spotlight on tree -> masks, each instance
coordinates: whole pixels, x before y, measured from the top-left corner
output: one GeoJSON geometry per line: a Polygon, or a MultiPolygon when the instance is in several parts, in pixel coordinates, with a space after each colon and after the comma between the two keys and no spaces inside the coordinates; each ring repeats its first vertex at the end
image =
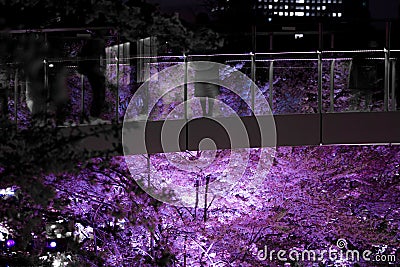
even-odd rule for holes
{"type": "Polygon", "coordinates": [[[48,243],[48,247],[51,248],[56,248],[57,246],[57,242],[55,241],[51,241],[48,243]]]}
{"type": "Polygon", "coordinates": [[[16,244],[15,240],[11,239],[8,239],[6,242],[6,246],[7,248],[11,248],[15,246],[16,244]]]}

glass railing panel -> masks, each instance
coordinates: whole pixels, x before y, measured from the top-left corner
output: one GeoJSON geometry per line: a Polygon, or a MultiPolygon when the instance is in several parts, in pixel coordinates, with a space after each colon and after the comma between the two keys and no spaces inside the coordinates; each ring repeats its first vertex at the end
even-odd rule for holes
{"type": "MultiPolygon", "coordinates": [[[[318,113],[318,60],[315,58],[297,57],[300,55],[293,55],[289,58],[279,58],[273,60],[273,72],[272,76],[268,75],[268,85],[264,81],[264,86],[268,87],[272,85],[272,108],[273,114],[293,114],[318,113]],[[269,82],[270,77],[272,78],[272,83],[269,82]]],[[[268,72],[270,67],[271,67],[270,62],[266,61],[261,64],[261,66],[269,65],[268,72]]],[[[265,90],[267,99],[270,97],[271,90],[265,90]]]]}
{"type": "Polygon", "coordinates": [[[220,71],[220,79],[227,85],[221,87],[220,90],[219,100],[221,101],[221,116],[229,117],[236,113],[239,116],[252,116],[252,110],[253,101],[252,90],[252,66],[253,56],[246,54],[228,55],[224,55],[219,58],[220,63],[225,65],[228,67],[220,71]],[[238,73],[235,74],[236,70],[238,73]]]}
{"type": "MultiPolygon", "coordinates": [[[[358,50],[356,51],[338,51],[334,53],[328,52],[324,53],[324,60],[330,62],[331,65],[334,59],[333,73],[334,81],[333,90],[334,112],[385,111],[385,104],[388,105],[390,86],[390,77],[388,77],[386,93],[385,92],[385,55],[382,50],[358,50]]],[[[332,72],[329,77],[331,80],[332,72]]],[[[390,73],[390,67],[387,71],[390,73]]],[[[329,92],[329,98],[331,97],[329,92]]]]}

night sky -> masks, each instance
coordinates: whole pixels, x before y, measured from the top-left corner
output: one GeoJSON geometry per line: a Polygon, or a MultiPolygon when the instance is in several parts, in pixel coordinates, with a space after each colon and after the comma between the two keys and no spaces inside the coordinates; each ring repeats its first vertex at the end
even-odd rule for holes
{"type": "Polygon", "coordinates": [[[398,16],[398,12],[399,0],[370,0],[370,10],[372,18],[380,19],[385,18],[397,18],[398,16]]]}

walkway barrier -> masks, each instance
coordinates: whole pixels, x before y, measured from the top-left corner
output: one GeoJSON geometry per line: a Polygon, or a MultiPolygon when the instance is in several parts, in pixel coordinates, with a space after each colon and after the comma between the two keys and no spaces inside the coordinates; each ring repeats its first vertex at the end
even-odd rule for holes
{"type": "MultiPolygon", "coordinates": [[[[132,96],[141,84],[136,82],[138,67],[137,62],[148,58],[148,77],[176,64],[184,64],[189,61],[206,60],[228,65],[244,73],[256,83],[267,99],[274,114],[299,114],[362,111],[395,111],[399,100],[397,94],[397,55],[400,51],[390,51],[383,50],[334,51],[230,54],[194,55],[119,58],[120,51],[108,50],[115,54],[106,58],[38,58],[43,65],[35,71],[39,73],[37,77],[47,94],[47,101],[56,93],[58,84],[62,82],[56,78],[62,71],[66,79],[69,97],[72,101],[69,106],[67,119],[75,123],[82,123],[89,115],[90,99],[93,95],[88,77],[79,68],[86,65],[100,65],[106,76],[106,95],[107,103],[102,113],[102,119],[121,122],[126,108],[132,96]]],[[[26,68],[19,63],[5,63],[2,69],[6,69],[8,81],[4,82],[7,88],[13,87],[14,92],[13,97],[8,99],[12,108],[9,118],[15,122],[23,120],[23,116],[29,117],[28,105],[22,102],[31,99],[29,88],[35,81],[30,81],[26,68]]],[[[158,109],[152,110],[151,120],[162,120],[166,118],[171,108],[188,99],[194,98],[193,85],[188,84],[177,91],[174,97],[179,96],[174,103],[159,103],[158,109]]],[[[247,107],[225,88],[221,88],[219,99],[228,104],[237,103],[232,107],[239,116],[251,116],[251,107],[247,107]]],[[[149,90],[137,104],[140,112],[148,111],[147,101],[152,97],[151,91],[158,88],[149,88],[149,90]]],[[[252,106],[257,105],[254,95],[254,88],[244,88],[247,92],[252,106]]],[[[186,77],[174,77],[183,79],[186,77]]]]}
{"type": "MultiPolygon", "coordinates": [[[[377,133],[360,139],[360,143],[371,142],[396,143],[400,141],[394,128],[398,117],[396,112],[400,98],[398,90],[397,60],[400,50],[377,49],[346,51],[327,51],[229,54],[133,55],[133,45],[120,43],[118,36],[107,37],[103,41],[107,48],[104,53],[94,53],[83,58],[77,51],[81,51],[91,37],[79,35],[58,37],[48,33],[40,38],[45,41],[53,39],[55,44],[63,43],[63,50],[32,53],[18,62],[1,62],[1,68],[3,88],[11,89],[13,93],[5,97],[8,103],[9,111],[6,118],[19,128],[30,127],[31,113],[45,110],[58,114],[57,102],[64,98],[70,99],[64,107],[65,116],[64,127],[70,125],[87,125],[96,103],[93,99],[102,85],[101,78],[105,77],[105,105],[101,106],[102,112],[99,118],[121,125],[128,105],[142,83],[138,82],[146,76],[150,79],[144,94],[135,98],[134,107],[139,119],[147,115],[150,122],[161,122],[165,120],[183,120],[187,123],[194,119],[202,119],[202,106],[195,96],[195,85],[188,82],[188,63],[194,61],[211,61],[227,65],[247,75],[258,87],[269,104],[270,108],[276,119],[278,135],[278,145],[306,145],[331,144],[357,142],[350,134],[339,137],[337,129],[343,129],[352,121],[367,123],[369,118],[388,132],[392,132],[387,138],[377,133]],[[171,79],[181,79],[183,85],[170,91],[160,99],[156,99],[159,83],[171,79]],[[157,75],[170,66],[182,65],[186,71],[181,75],[176,77],[157,75]],[[99,72],[87,72],[84,68],[98,68],[99,72]],[[66,92],[60,92],[58,88],[67,88],[66,92]],[[293,131],[298,131],[294,138],[293,131]]],[[[254,85],[243,82],[241,95],[245,97],[249,105],[227,88],[220,88],[214,115],[223,118],[229,119],[233,112],[251,123],[252,110],[259,105],[254,85]],[[230,106],[231,110],[220,108],[218,101],[230,106]]],[[[364,132],[370,129],[363,124],[359,127],[364,132]]],[[[219,72],[220,80],[229,74],[219,72]]],[[[360,129],[352,132],[360,134],[360,129]]],[[[252,145],[258,146],[255,140],[252,145]]]]}

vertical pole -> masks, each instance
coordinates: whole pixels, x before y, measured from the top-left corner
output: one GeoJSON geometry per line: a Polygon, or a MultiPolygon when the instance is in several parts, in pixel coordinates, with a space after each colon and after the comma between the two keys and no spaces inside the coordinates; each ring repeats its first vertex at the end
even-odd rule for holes
{"type": "Polygon", "coordinates": [[[331,63],[330,76],[330,112],[334,112],[334,89],[335,67],[335,59],[333,59],[331,63]]]}
{"type": "Polygon", "coordinates": [[[187,267],[187,251],[186,247],[187,241],[187,235],[185,235],[184,240],[184,254],[183,267],[187,267]]]}
{"type": "Polygon", "coordinates": [[[274,69],[273,71],[274,62],[272,61],[270,62],[269,73],[269,103],[271,111],[271,114],[273,111],[273,83],[274,69]]]}
{"type": "Polygon", "coordinates": [[[186,55],[187,54],[183,54],[184,64],[184,118],[186,122],[188,119],[188,102],[187,104],[188,96],[187,84],[188,82],[188,59],[186,55]]]}
{"type": "Polygon", "coordinates": [[[116,111],[115,109],[116,123],[120,122],[119,121],[119,71],[120,53],[120,44],[119,35],[117,32],[117,49],[116,66],[116,111]]]}
{"type": "Polygon", "coordinates": [[[85,75],[81,74],[81,121],[82,123],[85,117],[85,91],[84,80],[84,76],[85,75]]]}
{"type": "Polygon", "coordinates": [[[318,113],[321,114],[322,112],[322,55],[321,51],[317,51],[318,57],[318,113]]]}
{"type": "Polygon", "coordinates": [[[207,204],[208,199],[207,201],[208,191],[210,178],[207,174],[206,179],[205,195],[204,204],[204,212],[203,216],[204,224],[207,220],[207,206],[208,202],[207,204]]]}
{"type": "Polygon", "coordinates": [[[389,105],[389,98],[390,98],[389,94],[390,88],[389,90],[390,82],[390,69],[391,65],[390,60],[391,38],[391,22],[387,21],[386,22],[386,29],[385,33],[386,38],[385,61],[385,79],[384,84],[385,88],[384,89],[385,91],[384,96],[385,94],[385,99],[384,101],[385,105],[384,110],[386,111],[390,110],[389,105]]]}
{"type": "Polygon", "coordinates": [[[196,192],[195,206],[194,209],[194,217],[196,221],[197,218],[197,209],[199,201],[199,187],[200,185],[198,177],[195,182],[196,192]]]}
{"type": "Polygon", "coordinates": [[[255,104],[254,98],[255,90],[254,86],[255,80],[255,75],[256,71],[255,58],[256,49],[257,33],[256,25],[254,24],[253,23],[252,30],[252,52],[250,53],[251,61],[251,79],[253,83],[251,85],[251,109],[253,112],[254,114],[255,108],[254,110],[255,104]]]}
{"type": "Polygon", "coordinates": [[[335,45],[335,34],[333,33],[331,33],[331,41],[330,48],[333,49],[334,49],[335,45]]]}
{"type": "MultiPolygon", "coordinates": [[[[256,77],[256,66],[255,55],[254,53],[250,53],[251,59],[251,79],[253,82],[251,85],[251,108],[254,113],[255,110],[255,90],[254,85],[256,77]]],[[[256,115],[255,113],[254,115],[256,115]]]]}
{"type": "Polygon", "coordinates": [[[185,140],[185,150],[189,150],[189,146],[188,148],[189,143],[188,139],[189,135],[188,120],[188,85],[187,87],[188,79],[188,58],[186,54],[183,54],[184,60],[184,118],[186,123],[185,130],[185,135],[186,133],[185,140]]]}
{"type": "Polygon", "coordinates": [[[392,61],[391,62],[391,69],[392,73],[391,78],[392,78],[391,83],[391,109],[392,111],[396,111],[396,61],[394,60],[392,61]]]}
{"type": "Polygon", "coordinates": [[[385,61],[384,65],[385,69],[384,76],[384,111],[388,111],[389,93],[389,73],[390,69],[389,62],[389,50],[385,49],[384,48],[385,57],[385,61]]]}
{"type": "Polygon", "coordinates": [[[18,117],[18,88],[19,82],[18,77],[19,73],[18,72],[18,68],[17,68],[15,73],[14,84],[14,119],[16,127],[17,129],[18,117]]]}
{"type": "MultiPolygon", "coordinates": [[[[49,107],[50,101],[50,96],[51,98],[50,92],[48,75],[48,64],[47,57],[45,57],[43,61],[44,73],[44,83],[45,91],[47,94],[45,114],[46,117],[47,115],[47,111],[49,107]]],[[[45,46],[47,46],[47,33],[44,33],[44,38],[45,46]]]]}
{"type": "Polygon", "coordinates": [[[319,133],[320,139],[320,145],[321,145],[323,141],[322,122],[322,72],[322,58],[323,42],[323,24],[320,22],[318,25],[319,40],[319,44],[317,53],[318,57],[318,112],[320,120],[320,135],[319,133]]]}
{"type": "Polygon", "coordinates": [[[320,120],[320,126],[319,124],[320,130],[320,134],[319,132],[320,140],[320,145],[322,145],[323,141],[323,127],[322,122],[323,124],[322,115],[322,53],[321,51],[317,51],[318,57],[318,112],[320,120]]]}

